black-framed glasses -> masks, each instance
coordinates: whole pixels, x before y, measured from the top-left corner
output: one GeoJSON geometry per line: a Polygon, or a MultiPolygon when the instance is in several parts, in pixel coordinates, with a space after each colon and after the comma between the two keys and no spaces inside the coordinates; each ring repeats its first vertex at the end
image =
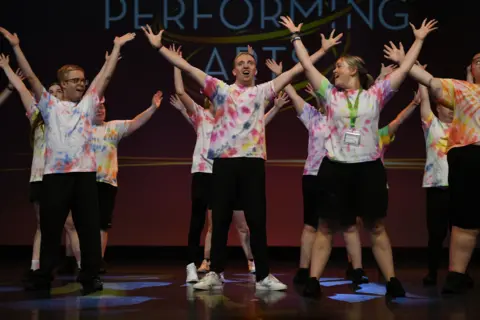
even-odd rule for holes
{"type": "Polygon", "coordinates": [[[64,81],[67,82],[71,82],[76,85],[77,84],[82,83],[86,86],[90,85],[89,84],[89,80],[82,78],[71,78],[73,79],[68,79],[64,81]]]}

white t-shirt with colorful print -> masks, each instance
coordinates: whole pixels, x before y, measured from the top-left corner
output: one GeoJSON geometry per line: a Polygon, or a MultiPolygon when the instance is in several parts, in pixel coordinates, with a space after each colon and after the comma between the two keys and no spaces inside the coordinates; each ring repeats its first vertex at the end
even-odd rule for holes
{"type": "Polygon", "coordinates": [[[325,78],[323,80],[319,89],[316,93],[322,101],[326,108],[328,129],[330,133],[325,142],[327,153],[330,160],[347,163],[356,163],[374,161],[382,156],[382,152],[380,147],[378,131],[378,123],[381,110],[394,93],[388,78],[378,81],[367,90],[340,90],[334,86],[325,78]],[[358,109],[354,129],[351,129],[351,113],[346,96],[354,107],[358,96],[358,109]],[[351,143],[352,139],[358,143],[351,143]]]}
{"type": "Polygon", "coordinates": [[[446,153],[448,142],[448,131],[451,125],[441,122],[431,111],[426,119],[422,119],[422,125],[425,137],[426,145],[426,161],[423,180],[423,188],[434,187],[448,187],[448,165],[446,153]]]}
{"type": "MultiPolygon", "coordinates": [[[[46,147],[45,142],[45,129],[43,124],[36,127],[34,132],[33,147],[33,153],[32,164],[31,169],[30,182],[39,182],[43,180],[44,169],[45,165],[45,151],[46,147]]],[[[33,103],[28,109],[26,115],[29,120],[31,127],[40,115],[41,116],[39,109],[37,107],[36,103],[33,103]]]]}
{"type": "Polygon", "coordinates": [[[99,98],[95,88],[89,89],[80,102],[76,103],[68,101],[61,101],[51,94],[44,88],[39,102],[37,106],[40,111],[45,122],[45,138],[46,142],[44,174],[52,174],[78,172],[95,172],[97,168],[96,164],[95,155],[91,145],[92,135],[92,122],[95,115],[95,111],[98,106],[99,98]]]}
{"type": "Polygon", "coordinates": [[[235,84],[229,85],[218,79],[207,75],[203,92],[212,102],[215,110],[214,123],[208,154],[208,159],[223,158],[249,157],[266,159],[265,126],[264,118],[265,106],[265,101],[269,101],[273,99],[275,95],[273,81],[250,87],[246,87],[235,84]]]}
{"type": "Polygon", "coordinates": [[[320,167],[322,161],[326,153],[324,143],[326,135],[326,131],[327,127],[325,119],[321,112],[306,102],[303,107],[302,113],[298,116],[308,131],[309,138],[308,141],[308,153],[304,169],[303,175],[311,175],[316,176],[320,167]]]}
{"type": "Polygon", "coordinates": [[[97,165],[97,172],[96,176],[97,182],[101,182],[109,184],[116,187],[118,186],[117,178],[118,170],[118,145],[121,139],[127,136],[129,126],[131,121],[129,120],[119,120],[115,121],[110,121],[93,127],[93,140],[92,147],[95,153],[97,165]]]}
{"type": "Polygon", "coordinates": [[[214,121],[213,115],[207,110],[195,103],[194,104],[194,108],[195,112],[189,114],[190,120],[196,132],[197,136],[192,163],[191,173],[212,173],[213,163],[213,159],[208,159],[208,153],[214,121]]]}

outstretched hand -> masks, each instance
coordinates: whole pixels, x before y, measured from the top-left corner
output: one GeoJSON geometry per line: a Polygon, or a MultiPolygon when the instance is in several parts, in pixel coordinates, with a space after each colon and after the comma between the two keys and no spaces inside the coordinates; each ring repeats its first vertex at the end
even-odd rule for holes
{"type": "MultiPolygon", "coordinates": [[[[110,57],[110,53],[107,51],[106,50],[105,57],[106,62],[108,61],[110,57]]],[[[122,58],[122,57],[120,54],[119,57],[118,56],[117,61],[121,60],[122,58]]]]}
{"type": "Polygon", "coordinates": [[[396,63],[397,64],[401,64],[405,57],[405,52],[402,44],[400,41],[398,49],[392,41],[391,41],[389,42],[390,46],[386,45],[384,45],[384,50],[383,50],[385,54],[384,57],[396,63]]]}
{"type": "Polygon", "coordinates": [[[267,59],[266,61],[266,65],[271,71],[277,75],[277,76],[281,74],[283,70],[283,65],[281,61],[279,64],[275,61],[271,59],[267,59]]]}
{"type": "Polygon", "coordinates": [[[170,104],[176,108],[177,110],[181,111],[185,110],[185,108],[183,104],[178,96],[179,95],[171,95],[170,98],[170,104]]]}
{"type": "Polygon", "coordinates": [[[115,37],[114,42],[115,45],[122,46],[128,42],[134,39],[136,35],[135,33],[128,33],[120,37],[115,37]]]}
{"type": "Polygon", "coordinates": [[[172,44],[169,48],[169,50],[175,53],[181,57],[182,57],[181,45],[180,47],[179,45],[177,49],[175,45],[176,44],[172,44]]]}
{"type": "Polygon", "coordinates": [[[380,76],[382,79],[384,78],[391,73],[397,68],[397,66],[396,64],[392,64],[385,66],[382,62],[381,67],[380,76]]]}
{"type": "Polygon", "coordinates": [[[424,19],[419,29],[416,29],[414,25],[411,22],[410,25],[411,27],[417,40],[424,40],[430,32],[434,31],[435,30],[439,28],[434,26],[437,25],[438,21],[433,19],[427,22],[427,19],[424,19]]]}
{"type": "Polygon", "coordinates": [[[4,69],[8,67],[9,65],[9,58],[8,54],[6,57],[4,54],[0,54],[0,68],[4,69]]]}
{"type": "Polygon", "coordinates": [[[279,108],[281,108],[286,105],[286,104],[290,102],[288,94],[286,92],[282,92],[276,97],[274,101],[274,105],[279,108]]]}
{"type": "Polygon", "coordinates": [[[343,37],[343,33],[340,34],[336,36],[334,36],[335,32],[335,29],[333,29],[328,39],[325,38],[324,34],[320,34],[322,43],[322,49],[326,52],[333,47],[341,43],[341,41],[338,41],[343,37]]]}
{"type": "Polygon", "coordinates": [[[22,72],[20,68],[18,68],[15,73],[23,82],[26,78],[26,77],[23,72],[22,72]]]}
{"type": "Polygon", "coordinates": [[[162,35],[164,31],[165,30],[160,30],[158,34],[155,35],[152,30],[150,26],[147,23],[146,27],[141,27],[148,39],[151,45],[156,48],[159,49],[162,47],[162,35]]]}
{"type": "Polygon", "coordinates": [[[301,23],[297,26],[296,27],[292,19],[288,16],[282,16],[280,17],[281,21],[279,21],[279,23],[286,27],[291,33],[300,32],[301,28],[303,25],[303,23],[301,23]]]}
{"type": "Polygon", "coordinates": [[[0,32],[9,42],[12,47],[19,45],[20,41],[17,34],[16,33],[12,34],[7,30],[2,27],[0,27],[0,32]]]}
{"type": "Polygon", "coordinates": [[[317,98],[317,96],[313,87],[310,83],[308,83],[305,89],[305,93],[306,91],[307,93],[315,98],[317,98]]]}
{"type": "Polygon", "coordinates": [[[152,100],[152,106],[154,106],[158,109],[160,106],[163,99],[163,92],[161,91],[157,91],[153,97],[152,100]]]}

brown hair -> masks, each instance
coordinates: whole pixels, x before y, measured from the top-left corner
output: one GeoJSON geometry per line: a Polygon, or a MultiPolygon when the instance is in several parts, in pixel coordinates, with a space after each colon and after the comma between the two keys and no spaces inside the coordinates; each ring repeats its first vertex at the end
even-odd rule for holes
{"type": "Polygon", "coordinates": [[[374,78],[369,74],[364,61],[361,57],[348,55],[344,55],[341,59],[343,59],[350,68],[356,68],[357,70],[360,82],[360,86],[364,89],[369,89],[374,83],[374,78]]]}
{"type": "Polygon", "coordinates": [[[84,74],[84,69],[77,65],[73,65],[69,64],[71,65],[65,65],[60,68],[57,72],[57,78],[60,83],[66,80],[67,80],[67,74],[72,71],[82,71],[84,74]]]}

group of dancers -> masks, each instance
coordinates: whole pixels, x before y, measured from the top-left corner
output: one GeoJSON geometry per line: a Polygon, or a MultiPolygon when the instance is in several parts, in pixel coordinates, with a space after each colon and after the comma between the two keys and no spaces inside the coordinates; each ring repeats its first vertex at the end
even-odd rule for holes
{"type": "MultiPolygon", "coordinates": [[[[345,240],[349,264],[346,276],[356,285],[368,282],[362,263],[359,229],[364,226],[370,232],[374,256],[387,283],[386,295],[394,298],[405,296],[405,290],[395,275],[391,247],[384,223],[388,207],[388,187],[383,157],[401,123],[419,106],[426,140],[427,159],[423,184],[427,191],[427,217],[429,237],[429,271],[424,280],[425,285],[436,285],[442,244],[451,224],[450,265],[443,293],[463,293],[474,284],[466,272],[480,227],[480,219],[469,213],[468,205],[475,195],[475,164],[480,156],[480,124],[476,121],[480,103],[480,88],[475,82],[480,76],[480,54],[475,56],[470,67],[470,81],[434,78],[416,61],[427,35],[435,29],[437,22],[424,20],[419,29],[411,25],[416,39],[406,54],[402,45],[386,44],[384,53],[395,65],[383,67],[380,76],[374,81],[361,57],[346,55],[337,60],[331,82],[315,68],[314,64],[341,41],[342,35],[321,36],[322,48],[309,57],[301,39],[301,24],[296,26],[289,17],[281,17],[281,24],[291,32],[291,41],[300,62],[285,72],[281,64],[269,59],[265,64],[277,76],[270,82],[254,84],[258,64],[251,50],[239,53],[234,60],[232,73],[236,82],[231,85],[206,74],[183,59],[180,48],[163,46],[162,30],[156,35],[148,25],[142,29],[153,48],[174,66],[175,95],[169,100],[195,128],[197,136],[192,163],[191,201],[192,205],[188,243],[187,281],[197,290],[208,290],[223,287],[228,233],[233,216],[247,258],[249,271],[256,274],[256,290],[284,290],[288,287],[270,273],[267,245],[265,175],[265,126],[283,106],[291,101],[299,118],[308,130],[308,153],[303,176],[304,221],[299,268],[294,278],[295,283],[304,285],[304,295],[317,297],[321,292],[319,281],[330,256],[333,232],[342,231],[345,240]],[[408,75],[419,83],[419,89],[412,102],[386,127],[378,129],[380,112],[400,87],[408,75]],[[315,107],[301,98],[290,82],[303,72],[309,82],[308,92],[316,98],[315,107]],[[186,93],[182,79],[182,72],[193,78],[202,89],[203,103],[197,103],[186,93]],[[209,224],[203,262],[197,270],[201,236],[207,211],[209,224]],[[437,103],[435,115],[430,104],[430,97],[437,103]],[[198,271],[207,273],[199,280],[198,271]]],[[[81,66],[65,65],[57,73],[58,82],[45,89],[30,67],[21,49],[18,36],[0,27],[0,32],[11,44],[21,71],[16,73],[9,67],[9,58],[1,54],[0,65],[11,82],[6,91],[18,90],[32,127],[34,155],[31,180],[31,201],[36,205],[39,225],[35,242],[31,268],[24,283],[27,290],[50,291],[63,227],[69,231],[68,238],[79,267],[77,281],[81,283],[85,295],[103,289],[100,273],[117,192],[117,148],[119,141],[145,124],[160,106],[163,97],[160,91],[153,96],[151,106],[133,120],[105,122],[106,109],[103,96],[120,57],[121,47],[136,37],[131,33],[115,38],[113,48],[100,72],[89,87],[81,66]],[[23,83],[22,76],[30,83],[30,92],[23,83]]]]}

